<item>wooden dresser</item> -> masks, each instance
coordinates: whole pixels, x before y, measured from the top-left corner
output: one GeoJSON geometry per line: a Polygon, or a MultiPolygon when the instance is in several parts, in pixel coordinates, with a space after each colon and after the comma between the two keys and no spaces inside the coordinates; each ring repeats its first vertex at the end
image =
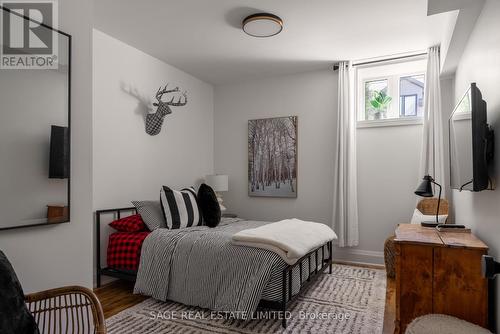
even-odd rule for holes
{"type": "Polygon", "coordinates": [[[396,316],[395,333],[404,333],[408,324],[415,318],[422,315],[433,313],[446,314],[463,319],[486,328],[488,327],[488,282],[481,274],[481,256],[487,254],[488,248],[483,242],[470,233],[446,232],[439,232],[434,228],[427,228],[414,224],[400,224],[395,232],[396,266],[396,316]]]}

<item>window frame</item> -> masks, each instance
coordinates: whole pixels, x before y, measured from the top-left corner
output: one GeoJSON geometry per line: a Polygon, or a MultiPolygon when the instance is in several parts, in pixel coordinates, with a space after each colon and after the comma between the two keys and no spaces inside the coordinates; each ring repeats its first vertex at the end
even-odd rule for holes
{"type": "MultiPolygon", "coordinates": [[[[355,81],[356,115],[356,120],[357,128],[379,127],[388,126],[415,125],[423,124],[423,116],[405,116],[401,117],[400,102],[400,90],[401,92],[400,81],[402,78],[422,75],[424,78],[424,106],[425,104],[425,94],[426,74],[424,69],[418,70],[412,70],[410,69],[396,74],[365,76],[360,78],[357,69],[355,75],[355,81]],[[387,80],[388,85],[387,90],[388,95],[393,97],[393,101],[387,110],[394,108],[396,104],[398,118],[388,118],[371,120],[361,119],[361,117],[365,117],[366,110],[365,109],[366,105],[365,88],[367,82],[379,81],[382,80],[387,80]],[[397,103],[394,103],[394,95],[397,99],[397,103]]],[[[418,111],[418,96],[417,94],[416,103],[416,114],[418,111]]],[[[369,66],[364,66],[361,68],[369,68],[369,66]]],[[[386,64],[391,66],[391,63],[386,64]]]]}

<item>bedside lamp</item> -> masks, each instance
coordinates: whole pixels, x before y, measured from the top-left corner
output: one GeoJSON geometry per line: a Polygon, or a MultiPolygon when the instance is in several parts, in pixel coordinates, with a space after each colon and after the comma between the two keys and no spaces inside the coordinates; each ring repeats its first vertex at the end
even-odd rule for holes
{"type": "Polygon", "coordinates": [[[422,182],[421,183],[415,191],[415,194],[422,197],[433,197],[434,195],[432,187],[432,183],[438,186],[439,188],[439,192],[437,208],[436,215],[436,225],[440,224],[439,223],[439,212],[441,195],[442,189],[441,185],[436,182],[435,181],[430,175],[425,175],[422,182]]]}
{"type": "Polygon", "coordinates": [[[213,188],[213,189],[216,193],[218,202],[219,202],[220,207],[221,211],[225,211],[226,209],[223,205],[223,200],[221,194],[220,196],[220,192],[223,192],[228,191],[228,175],[206,175],[205,180],[206,184],[213,188]]]}

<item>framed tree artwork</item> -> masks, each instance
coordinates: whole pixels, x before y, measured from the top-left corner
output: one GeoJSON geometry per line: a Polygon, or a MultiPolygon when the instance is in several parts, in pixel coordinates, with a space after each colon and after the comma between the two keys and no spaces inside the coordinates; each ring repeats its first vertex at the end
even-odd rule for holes
{"type": "Polygon", "coordinates": [[[282,117],[250,120],[248,123],[248,192],[249,196],[265,197],[276,197],[297,198],[297,192],[297,116],[282,117]]]}

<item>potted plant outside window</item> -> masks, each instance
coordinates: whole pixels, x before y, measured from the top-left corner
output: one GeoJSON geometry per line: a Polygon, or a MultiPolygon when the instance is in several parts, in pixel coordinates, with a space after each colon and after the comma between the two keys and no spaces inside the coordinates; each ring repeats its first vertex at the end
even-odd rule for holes
{"type": "Polygon", "coordinates": [[[374,91],[372,99],[369,102],[370,104],[373,109],[373,114],[375,119],[378,119],[385,118],[387,110],[392,100],[392,97],[388,96],[387,93],[382,90],[383,91],[374,91]]]}

